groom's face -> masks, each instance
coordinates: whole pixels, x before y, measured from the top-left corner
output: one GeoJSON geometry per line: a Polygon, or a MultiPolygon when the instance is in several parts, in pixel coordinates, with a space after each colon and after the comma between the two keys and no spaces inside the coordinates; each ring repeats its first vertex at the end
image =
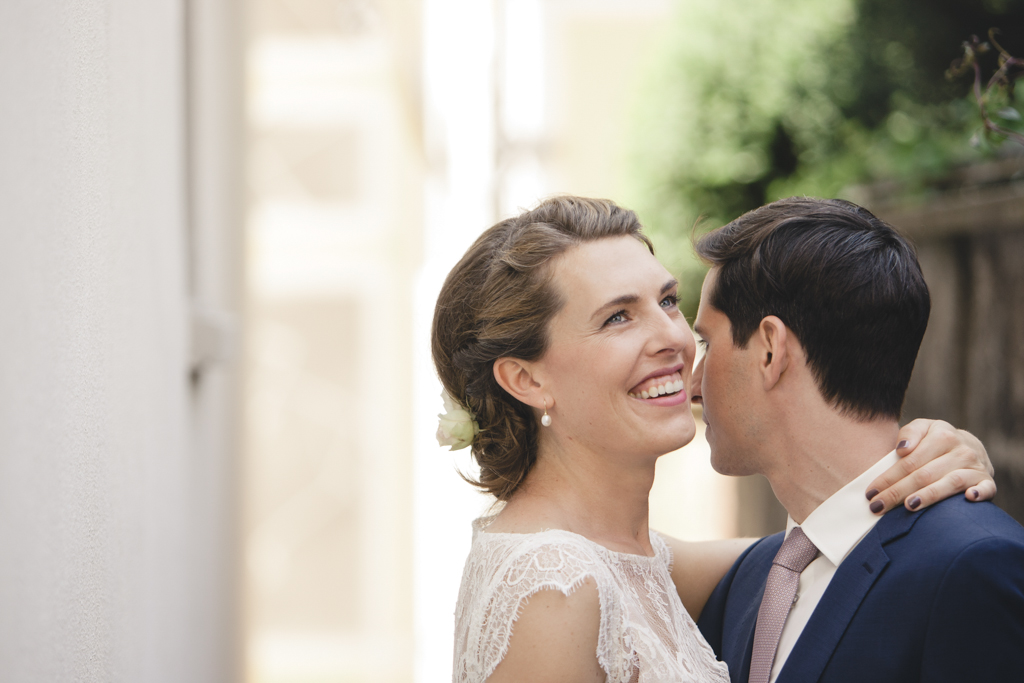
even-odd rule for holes
{"type": "Polygon", "coordinates": [[[711,449],[711,463],[715,470],[723,474],[741,476],[760,472],[757,456],[760,433],[759,407],[763,398],[756,354],[749,343],[746,349],[736,346],[733,341],[731,324],[727,316],[710,303],[711,294],[716,283],[718,268],[713,268],[704,279],[698,312],[694,324],[694,330],[700,337],[704,355],[694,370],[691,389],[692,402],[703,405],[703,421],[707,424],[705,434],[711,449]]]}

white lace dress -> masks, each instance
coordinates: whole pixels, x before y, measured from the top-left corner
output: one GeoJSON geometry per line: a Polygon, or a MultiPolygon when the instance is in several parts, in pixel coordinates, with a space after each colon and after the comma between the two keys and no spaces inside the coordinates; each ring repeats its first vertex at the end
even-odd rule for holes
{"type": "Polygon", "coordinates": [[[567,596],[589,578],[596,585],[599,595],[601,619],[596,656],[610,683],[729,683],[727,665],[717,661],[713,652],[682,605],[671,579],[672,553],[660,535],[651,531],[651,542],[656,554],[652,557],[614,552],[577,534],[562,530],[549,530],[533,534],[489,533],[484,530],[495,518],[487,517],[474,521],[472,547],[465,566],[456,613],[453,683],[483,683],[506,654],[515,619],[528,598],[542,589],[557,589],[567,596]]]}

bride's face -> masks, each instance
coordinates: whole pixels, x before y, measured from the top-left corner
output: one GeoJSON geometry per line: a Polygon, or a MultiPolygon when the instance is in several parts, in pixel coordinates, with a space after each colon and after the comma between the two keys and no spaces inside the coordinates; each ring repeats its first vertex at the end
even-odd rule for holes
{"type": "Polygon", "coordinates": [[[548,350],[537,363],[547,392],[553,399],[551,435],[563,441],[571,440],[587,448],[629,458],[656,457],[690,443],[696,431],[687,394],[695,351],[695,339],[677,305],[677,282],[640,241],[627,235],[585,243],[563,254],[553,265],[553,283],[566,303],[550,322],[548,350]]]}

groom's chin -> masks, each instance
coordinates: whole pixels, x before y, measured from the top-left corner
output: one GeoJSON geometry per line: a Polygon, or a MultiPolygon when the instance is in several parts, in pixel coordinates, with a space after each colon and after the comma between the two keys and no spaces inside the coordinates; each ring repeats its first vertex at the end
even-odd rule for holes
{"type": "Polygon", "coordinates": [[[754,469],[745,465],[743,458],[737,457],[739,454],[734,452],[728,453],[723,448],[717,447],[709,438],[710,454],[710,463],[712,467],[717,473],[728,476],[746,476],[758,473],[754,469]]]}

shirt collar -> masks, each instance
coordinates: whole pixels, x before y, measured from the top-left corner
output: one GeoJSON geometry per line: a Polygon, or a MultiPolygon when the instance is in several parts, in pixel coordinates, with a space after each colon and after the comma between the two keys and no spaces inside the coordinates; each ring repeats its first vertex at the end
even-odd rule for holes
{"type": "MultiPolygon", "coordinates": [[[[864,495],[868,485],[876,478],[899,460],[895,450],[885,456],[874,465],[824,501],[812,512],[800,526],[805,534],[825,557],[837,567],[882,517],[871,512],[864,495]]],[[[787,522],[787,534],[797,525],[790,516],[787,522]]]]}

